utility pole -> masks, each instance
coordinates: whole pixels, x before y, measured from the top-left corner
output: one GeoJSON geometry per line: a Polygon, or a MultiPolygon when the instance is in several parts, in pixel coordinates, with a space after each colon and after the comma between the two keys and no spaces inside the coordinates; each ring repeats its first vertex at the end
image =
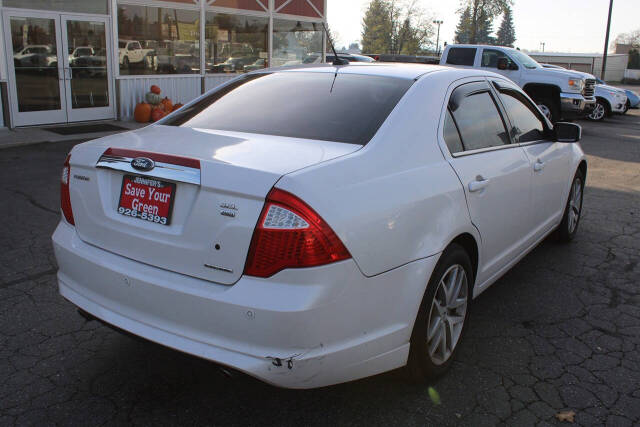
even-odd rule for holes
{"type": "Polygon", "coordinates": [[[545,48],[546,44],[545,42],[541,42],[540,45],[542,46],[542,50],[543,54],[545,52],[545,48]]]}
{"type": "Polygon", "coordinates": [[[438,27],[437,33],[436,52],[436,56],[440,55],[439,54],[439,41],[440,27],[443,22],[442,20],[435,20],[434,19],[433,24],[436,24],[438,27]]]}
{"type": "Polygon", "coordinates": [[[610,32],[611,18],[612,14],[613,0],[610,0],[610,3],[608,16],[608,20],[606,32],[605,43],[603,55],[602,67],[601,76],[600,78],[605,82],[605,75],[607,59],[608,48],[610,32]]]}

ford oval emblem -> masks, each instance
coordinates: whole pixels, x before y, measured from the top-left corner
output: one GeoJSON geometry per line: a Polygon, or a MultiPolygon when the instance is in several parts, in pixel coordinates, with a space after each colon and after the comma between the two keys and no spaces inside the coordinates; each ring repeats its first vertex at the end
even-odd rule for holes
{"type": "Polygon", "coordinates": [[[134,159],[131,161],[131,166],[135,169],[142,171],[150,171],[150,170],[154,169],[155,165],[154,161],[148,158],[143,157],[139,157],[134,159]]]}

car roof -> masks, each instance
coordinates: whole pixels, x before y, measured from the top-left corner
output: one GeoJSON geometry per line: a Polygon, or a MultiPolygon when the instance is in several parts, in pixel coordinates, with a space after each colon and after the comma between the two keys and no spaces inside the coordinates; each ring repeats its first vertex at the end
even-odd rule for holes
{"type": "Polygon", "coordinates": [[[458,78],[489,75],[501,76],[484,70],[467,69],[446,66],[415,63],[383,63],[355,62],[342,66],[337,66],[330,64],[305,64],[290,66],[276,67],[251,72],[254,73],[285,72],[307,72],[330,73],[352,74],[391,77],[415,80],[424,75],[439,72],[445,72],[450,73],[458,78]]]}

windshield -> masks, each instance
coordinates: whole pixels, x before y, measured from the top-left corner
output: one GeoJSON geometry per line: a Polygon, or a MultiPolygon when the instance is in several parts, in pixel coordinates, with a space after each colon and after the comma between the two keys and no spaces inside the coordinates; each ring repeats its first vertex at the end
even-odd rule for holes
{"type": "Polygon", "coordinates": [[[541,68],[540,64],[533,59],[529,56],[517,50],[509,50],[509,54],[516,58],[525,68],[530,69],[541,68]]]}
{"type": "Polygon", "coordinates": [[[373,137],[395,106],[412,84],[413,80],[378,76],[306,72],[283,72],[244,75],[210,94],[198,102],[178,111],[163,124],[167,125],[262,134],[298,138],[341,142],[364,145],[373,137]]]}

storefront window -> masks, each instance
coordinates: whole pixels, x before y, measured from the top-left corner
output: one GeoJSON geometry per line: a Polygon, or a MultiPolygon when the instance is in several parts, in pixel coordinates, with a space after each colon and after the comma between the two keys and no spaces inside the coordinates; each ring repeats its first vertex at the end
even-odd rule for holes
{"type": "Polygon", "coordinates": [[[205,44],[206,56],[206,69],[208,73],[240,73],[267,67],[268,55],[268,18],[223,14],[208,12],[206,16],[206,40],[205,44]]]}
{"type": "Polygon", "coordinates": [[[129,5],[121,4],[118,8],[118,27],[119,37],[118,44],[120,75],[160,74],[188,74],[200,72],[200,51],[199,12],[195,10],[183,10],[168,8],[129,5]]]}
{"type": "Polygon", "coordinates": [[[33,9],[40,10],[48,10],[68,12],[90,13],[101,14],[107,14],[108,10],[108,0],[3,0],[3,6],[7,7],[33,9]]]}
{"type": "Polygon", "coordinates": [[[303,63],[319,63],[323,60],[321,59],[323,30],[322,24],[299,21],[293,21],[274,19],[273,28],[273,51],[272,58],[273,66],[293,65],[303,63]]]}

